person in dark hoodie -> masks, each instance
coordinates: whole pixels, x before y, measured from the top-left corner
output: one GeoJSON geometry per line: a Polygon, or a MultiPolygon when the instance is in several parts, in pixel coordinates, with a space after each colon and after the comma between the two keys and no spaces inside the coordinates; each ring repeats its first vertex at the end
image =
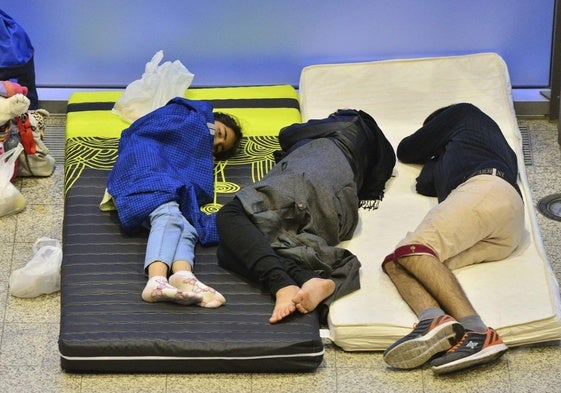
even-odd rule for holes
{"type": "Polygon", "coordinates": [[[396,160],[394,150],[372,117],[363,111],[351,110],[339,110],[328,117],[286,127],[279,132],[279,141],[282,151],[276,153],[276,164],[263,179],[243,189],[217,213],[217,227],[220,238],[217,253],[220,265],[264,285],[275,298],[275,304],[269,323],[276,323],[296,312],[309,313],[322,304],[321,316],[325,317],[329,303],[360,288],[358,272],[360,267],[357,257],[347,250],[336,246],[342,241],[350,239],[357,225],[359,208],[375,209],[383,197],[385,184],[391,176],[396,160]]]}
{"type": "Polygon", "coordinates": [[[494,329],[487,326],[471,304],[452,270],[477,263],[500,260],[509,256],[520,244],[524,230],[524,205],[517,182],[518,171],[517,158],[494,119],[472,104],[460,103],[440,109],[428,116],[421,128],[401,141],[397,149],[397,157],[402,162],[424,165],[416,182],[417,193],[437,197],[439,204],[429,211],[418,227],[399,242],[393,253],[387,256],[382,265],[402,297],[420,319],[413,331],[388,347],[383,355],[386,363],[397,369],[412,369],[429,361],[435,373],[447,373],[498,359],[508,348],[494,329]]]}

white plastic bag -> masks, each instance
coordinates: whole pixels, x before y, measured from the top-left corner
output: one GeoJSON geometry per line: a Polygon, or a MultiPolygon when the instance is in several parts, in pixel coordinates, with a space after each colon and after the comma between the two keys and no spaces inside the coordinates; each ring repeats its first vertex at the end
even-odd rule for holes
{"type": "Polygon", "coordinates": [[[11,295],[16,297],[27,298],[36,297],[40,295],[47,294],[60,290],[60,273],[62,258],[62,249],[58,240],[45,237],[38,238],[33,246],[34,257],[23,267],[12,272],[10,276],[9,285],[11,295]]]}
{"type": "Polygon", "coordinates": [[[14,148],[0,155],[0,217],[20,212],[26,207],[26,200],[17,188],[10,181],[13,175],[15,163],[19,156],[23,150],[23,146],[19,144],[14,148]]]}
{"type": "Polygon", "coordinates": [[[118,115],[124,120],[131,123],[148,113],[164,105],[173,98],[183,96],[193,80],[194,76],[179,60],[173,62],[167,61],[160,65],[159,64],[163,57],[163,51],[159,50],[153,57],[150,62],[146,63],[145,70],[141,78],[130,83],[121,97],[115,104],[112,111],[118,115]]]}

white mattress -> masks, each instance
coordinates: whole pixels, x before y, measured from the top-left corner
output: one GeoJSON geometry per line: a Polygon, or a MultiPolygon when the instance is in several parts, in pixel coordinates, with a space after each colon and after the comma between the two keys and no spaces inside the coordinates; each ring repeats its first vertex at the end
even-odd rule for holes
{"type": "MultiPolygon", "coordinates": [[[[372,115],[395,148],[401,139],[418,129],[425,117],[437,108],[454,103],[469,102],[479,107],[497,122],[518,156],[520,172],[519,183],[525,200],[527,233],[524,242],[516,253],[506,260],[467,267],[455,271],[468,296],[487,324],[498,330],[506,344],[513,346],[561,339],[561,304],[558,285],[544,252],[525,171],[520,136],[512,101],[510,80],[505,62],[495,53],[483,53],[463,56],[307,66],[301,73],[300,92],[303,120],[325,117],[339,108],[361,109],[372,115]]],[[[331,307],[328,322],[329,331],[327,335],[335,344],[348,351],[381,350],[410,331],[417,319],[380,267],[381,261],[409,231],[414,229],[429,209],[437,203],[436,198],[425,197],[415,193],[415,180],[421,167],[398,162],[379,209],[373,212],[360,211],[360,221],[354,237],[341,245],[357,255],[362,264],[360,290],[336,301],[331,307]]]]}

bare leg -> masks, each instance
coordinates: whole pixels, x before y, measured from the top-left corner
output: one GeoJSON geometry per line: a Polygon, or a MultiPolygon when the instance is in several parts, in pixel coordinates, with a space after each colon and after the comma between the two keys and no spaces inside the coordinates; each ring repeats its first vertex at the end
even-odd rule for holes
{"type": "Polygon", "coordinates": [[[422,311],[431,308],[441,307],[428,291],[418,281],[401,266],[394,262],[392,261],[385,264],[385,270],[401,296],[418,317],[422,311]]]}
{"type": "Polygon", "coordinates": [[[312,311],[324,300],[333,294],[335,289],[335,283],[332,279],[312,278],[304,283],[296,295],[292,299],[295,304],[297,310],[302,313],[305,314],[312,311]]]}
{"type": "Polygon", "coordinates": [[[272,314],[269,320],[270,323],[276,323],[280,321],[290,315],[296,311],[296,306],[293,299],[300,289],[297,285],[289,285],[278,290],[275,295],[275,306],[272,314]]]}
{"type": "MultiPolygon", "coordinates": [[[[412,332],[393,343],[385,351],[383,357],[385,362],[392,367],[400,369],[409,369],[417,367],[423,364],[436,354],[450,349],[460,338],[463,333],[462,327],[455,319],[448,315],[441,315],[434,318],[426,318],[418,322],[412,332]]],[[[442,308],[438,302],[416,277],[411,274],[402,266],[394,261],[388,261],[383,267],[400,294],[418,318],[424,310],[442,308]]],[[[401,257],[400,262],[406,259],[415,258],[412,256],[407,257],[401,257]]],[[[423,261],[415,261],[411,263],[423,263],[423,261]]],[[[436,257],[424,257],[436,260],[436,257]]]]}
{"type": "Polygon", "coordinates": [[[192,272],[192,268],[191,264],[187,261],[175,261],[172,265],[172,273],[176,273],[180,271],[185,271],[192,272]]]}
{"type": "MultiPolygon", "coordinates": [[[[424,287],[441,308],[458,320],[467,316],[476,314],[476,312],[457,279],[450,269],[437,259],[431,256],[423,255],[411,255],[399,258],[398,263],[410,273],[410,277],[424,287]]],[[[417,313],[416,307],[422,306],[415,304],[415,299],[403,297],[413,309],[417,313]],[[416,306],[411,306],[410,301],[416,306]]],[[[400,289],[400,294],[406,289],[400,289]]],[[[429,307],[435,306],[430,304],[429,307]]],[[[414,290],[418,291],[418,287],[414,290]]]]}
{"type": "Polygon", "coordinates": [[[167,264],[164,263],[159,261],[154,262],[148,266],[148,279],[152,278],[156,276],[160,276],[167,277],[168,272],[168,268],[167,264]]]}

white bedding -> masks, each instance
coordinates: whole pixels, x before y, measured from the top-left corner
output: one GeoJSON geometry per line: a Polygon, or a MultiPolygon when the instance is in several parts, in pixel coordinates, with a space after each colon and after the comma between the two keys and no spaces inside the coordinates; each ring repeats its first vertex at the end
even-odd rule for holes
{"type": "MultiPolygon", "coordinates": [[[[307,66],[301,73],[300,94],[303,120],[325,117],[339,108],[361,109],[372,115],[395,148],[401,139],[419,128],[425,117],[437,108],[454,103],[469,102],[479,107],[497,122],[519,158],[519,183],[525,200],[527,233],[524,242],[516,253],[504,261],[476,265],[455,271],[468,296],[487,324],[498,330],[506,344],[513,346],[561,339],[561,304],[559,288],[544,252],[525,171],[520,136],[513,105],[508,70],[502,58],[493,52],[462,56],[307,66]]],[[[328,336],[335,344],[348,351],[381,350],[410,331],[416,321],[416,317],[399,295],[387,276],[381,270],[380,263],[407,231],[414,229],[429,209],[437,203],[435,198],[428,198],[415,193],[414,184],[421,167],[398,162],[379,209],[373,212],[361,211],[359,225],[353,238],[341,245],[357,255],[362,264],[360,290],[337,301],[331,306],[328,323],[328,336]]]]}

